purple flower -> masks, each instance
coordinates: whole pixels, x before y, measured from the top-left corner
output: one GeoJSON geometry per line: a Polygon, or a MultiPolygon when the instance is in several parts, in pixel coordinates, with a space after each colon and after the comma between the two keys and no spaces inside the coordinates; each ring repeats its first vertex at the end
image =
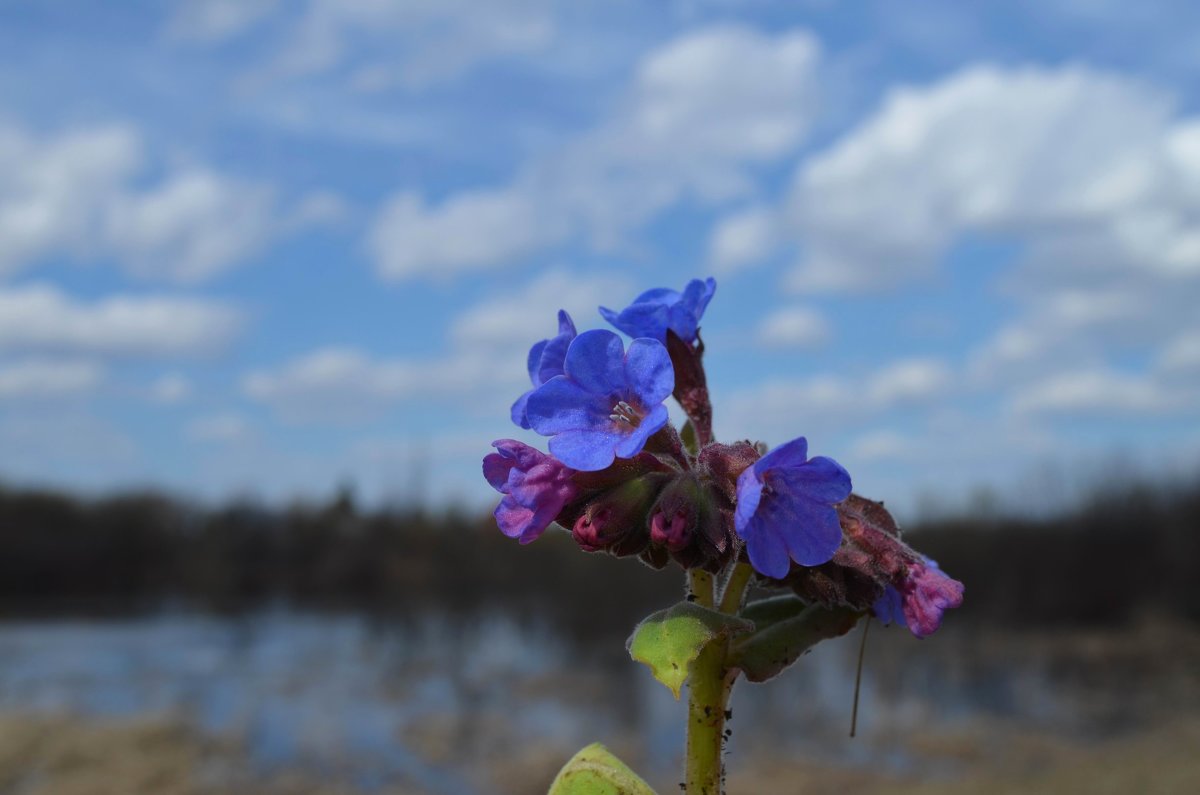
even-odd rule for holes
{"type": "Polygon", "coordinates": [[[626,354],[620,336],[605,330],[591,330],[577,336],[568,347],[564,364],[564,374],[552,378],[534,391],[527,401],[526,413],[533,431],[551,438],[548,444],[551,453],[568,466],[584,471],[596,471],[607,468],[616,457],[631,458],[641,451],[648,438],[667,424],[668,414],[663,402],[672,392],[674,384],[673,369],[665,345],[651,339],[634,339],[626,354]]]}
{"type": "MultiPolygon", "coordinates": [[[[564,360],[569,343],[577,336],[575,326],[569,315],[563,310],[558,310],[558,334],[550,339],[542,340],[531,347],[527,361],[527,367],[532,384],[535,389],[554,377],[563,374],[564,360]]],[[[530,429],[526,413],[526,402],[534,390],[528,390],[511,406],[511,420],[520,427],[530,429]]]]}
{"type": "Polygon", "coordinates": [[[494,513],[499,528],[507,536],[517,538],[523,544],[533,541],[552,523],[566,504],[577,496],[577,489],[571,478],[573,471],[554,458],[518,441],[506,439],[492,442],[498,452],[489,454],[483,460],[483,474],[492,487],[504,495],[494,513]]]}
{"type": "Polygon", "coordinates": [[[685,342],[692,344],[696,339],[699,322],[715,291],[715,279],[709,278],[703,281],[695,279],[687,284],[682,293],[666,288],[654,288],[639,295],[632,304],[618,313],[604,307],[599,308],[600,313],[610,324],[634,338],[646,337],[665,342],[668,329],[672,331],[685,342]]]}
{"type": "Polygon", "coordinates": [[[807,442],[802,436],[773,450],[745,470],[738,478],[735,526],[738,533],[746,542],[747,553],[754,568],[766,576],[781,580],[788,574],[791,559],[804,566],[817,566],[830,560],[842,542],[842,532],[835,506],[851,494],[851,479],[845,469],[831,459],[823,457],[807,458],[807,442]]]}
{"type": "Polygon", "coordinates": [[[872,608],[875,614],[885,625],[903,620],[914,636],[923,638],[934,633],[940,626],[945,610],[962,606],[964,588],[962,584],[943,573],[935,561],[924,559],[924,563],[910,563],[904,575],[895,584],[887,586],[884,593],[872,608]]]}

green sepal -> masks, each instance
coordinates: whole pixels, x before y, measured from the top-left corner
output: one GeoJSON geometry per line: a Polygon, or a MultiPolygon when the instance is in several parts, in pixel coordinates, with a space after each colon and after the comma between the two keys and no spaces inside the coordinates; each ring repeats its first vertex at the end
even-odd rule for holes
{"type": "Polygon", "coordinates": [[[692,602],[684,601],[650,615],[637,626],[627,643],[627,649],[634,660],[649,666],[655,678],[667,686],[678,700],[692,665],[705,645],[719,638],[731,637],[753,631],[754,626],[750,621],[702,607],[692,602]]]}
{"type": "Polygon", "coordinates": [[[680,431],[680,437],[685,450],[693,456],[699,455],[699,446],[695,428],[691,420],[689,418],[684,424],[680,431]]]}
{"type": "Polygon", "coordinates": [[[774,678],[820,641],[846,635],[855,625],[864,613],[846,608],[827,608],[817,605],[807,605],[796,597],[784,596],[752,603],[743,610],[741,616],[755,623],[755,632],[737,640],[731,652],[730,664],[740,669],[750,682],[763,682],[774,678]]]}
{"type": "Polygon", "coordinates": [[[548,795],[655,795],[653,789],[600,743],[594,743],[585,747],[567,762],[551,784],[548,795]]]}

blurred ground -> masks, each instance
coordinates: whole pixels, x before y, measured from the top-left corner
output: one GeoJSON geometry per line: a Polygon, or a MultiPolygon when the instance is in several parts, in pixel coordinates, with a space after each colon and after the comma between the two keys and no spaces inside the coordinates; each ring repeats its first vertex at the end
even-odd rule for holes
{"type": "MultiPolygon", "coordinates": [[[[1083,744],[984,724],[953,735],[926,735],[909,738],[911,748],[930,760],[931,774],[880,775],[776,758],[740,759],[727,784],[731,793],[797,793],[823,795],[848,792],[895,795],[954,793],[1041,793],[1093,795],[1136,793],[1179,795],[1196,792],[1200,782],[1200,718],[1169,723],[1118,741],[1083,744]]],[[[259,793],[266,795],[327,795],[360,791],[350,785],[325,782],[311,772],[285,771],[257,775],[234,741],[204,737],[183,723],[164,718],[100,721],[61,717],[7,715],[0,718],[0,792],[28,795],[191,795],[259,793]]],[[[518,755],[494,759],[496,775],[484,791],[517,795],[542,792],[562,758],[557,753],[531,748],[518,755]]],[[[376,790],[385,795],[424,795],[430,791],[415,785],[397,784],[376,790]]]]}
{"type": "Polygon", "coordinates": [[[1200,718],[1164,725],[1122,740],[1087,744],[1073,743],[1049,736],[982,725],[954,735],[928,735],[909,738],[912,749],[926,752],[936,773],[886,776],[794,763],[774,758],[748,760],[728,781],[730,795],[749,793],[794,793],[806,795],[830,795],[849,792],[886,795],[937,795],[968,792],[983,795],[1042,793],[1049,795],[1126,795],[1130,793],[1177,795],[1200,792],[1200,718]]]}

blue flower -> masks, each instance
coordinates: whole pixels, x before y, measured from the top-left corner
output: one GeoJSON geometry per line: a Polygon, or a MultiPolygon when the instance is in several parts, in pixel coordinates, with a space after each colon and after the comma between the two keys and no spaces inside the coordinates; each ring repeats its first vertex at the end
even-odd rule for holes
{"type": "Polygon", "coordinates": [[[842,532],[835,506],[851,494],[851,478],[843,467],[831,459],[823,457],[807,458],[807,442],[801,437],[776,448],[742,472],[738,479],[735,529],[744,540],[751,565],[765,576],[781,579],[787,575],[791,560],[805,566],[816,566],[829,561],[841,544],[842,532]]]}
{"type": "Polygon", "coordinates": [[[665,346],[656,340],[643,338],[632,340],[626,354],[620,336],[606,330],[591,330],[577,336],[567,349],[563,374],[554,377],[533,391],[526,403],[526,415],[533,430],[550,438],[548,445],[552,454],[569,467],[583,471],[597,471],[607,468],[616,457],[632,458],[642,450],[648,438],[667,424],[668,414],[663,402],[674,390],[673,368],[665,346]]]}
{"type": "MultiPolygon", "coordinates": [[[[532,346],[528,355],[527,366],[531,382],[535,389],[555,376],[562,375],[566,352],[570,343],[576,336],[576,328],[570,316],[563,310],[558,310],[558,334],[550,339],[542,340],[532,346]]],[[[511,408],[511,419],[517,426],[527,429],[530,427],[526,414],[526,402],[534,390],[531,389],[518,398],[511,408]]]]}
{"type": "Polygon", "coordinates": [[[610,324],[634,338],[648,337],[665,343],[668,329],[672,331],[684,341],[690,344],[695,341],[700,320],[716,289],[715,279],[709,278],[703,281],[695,279],[688,283],[682,293],[666,288],[656,288],[645,292],[636,298],[633,303],[618,314],[604,307],[599,308],[600,313],[610,324]]]}

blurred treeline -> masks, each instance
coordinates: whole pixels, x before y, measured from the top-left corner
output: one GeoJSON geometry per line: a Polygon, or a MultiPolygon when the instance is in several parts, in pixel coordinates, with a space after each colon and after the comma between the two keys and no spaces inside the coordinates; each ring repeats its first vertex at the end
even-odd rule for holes
{"type": "MultiPolygon", "coordinates": [[[[252,610],[281,603],[300,608],[360,609],[401,618],[437,611],[462,614],[501,610],[554,623],[558,630],[592,638],[623,633],[650,608],[670,603],[682,594],[678,572],[657,573],[635,562],[579,552],[566,533],[552,531],[524,548],[499,534],[490,517],[399,509],[362,511],[348,490],[326,503],[271,509],[245,501],[212,510],[157,494],[130,494],[89,501],[50,491],[0,490],[0,615],[125,612],[179,605],[221,611],[252,610]]],[[[990,626],[1027,627],[1060,624],[1117,625],[1152,611],[1200,621],[1200,482],[1184,487],[1129,486],[1097,492],[1084,506],[1051,518],[962,517],[905,529],[906,537],[967,585],[966,612],[990,626]]]]}

